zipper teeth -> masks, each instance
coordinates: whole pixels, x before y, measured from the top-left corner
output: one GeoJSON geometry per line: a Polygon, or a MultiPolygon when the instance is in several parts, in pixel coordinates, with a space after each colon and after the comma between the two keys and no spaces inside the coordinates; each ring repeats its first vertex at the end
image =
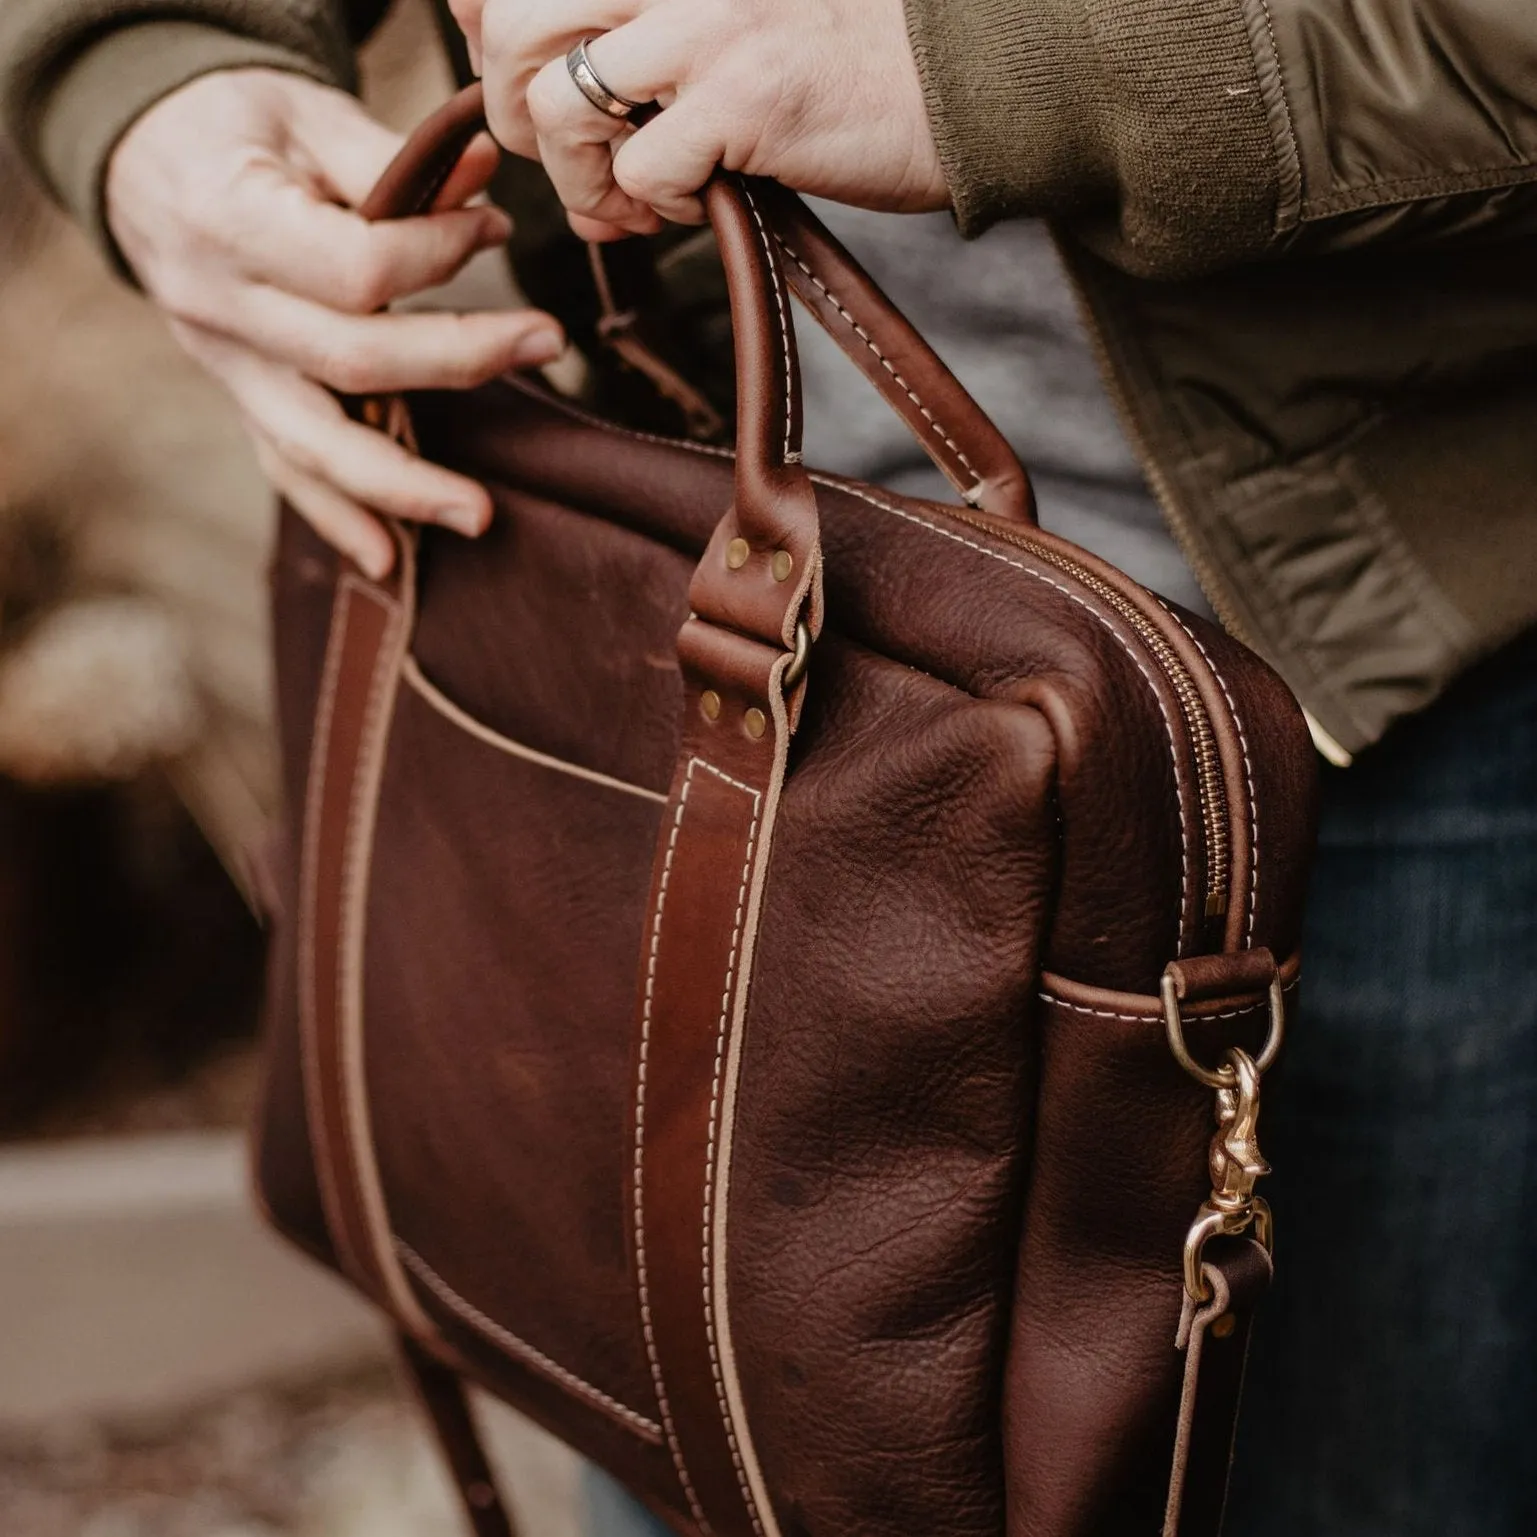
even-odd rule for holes
{"type": "Polygon", "coordinates": [[[1125,619],[1145,645],[1174,690],[1192,742],[1206,845],[1206,884],[1204,917],[1216,917],[1226,911],[1230,874],[1230,842],[1226,798],[1218,746],[1206,705],[1188,668],[1154,622],[1132,599],[1068,556],[991,521],[975,519],[953,509],[946,509],[956,520],[1021,549],[1071,577],[1125,619]]]}
{"type": "MultiPolygon", "coordinates": [[[[1098,316],[1063,240],[1052,230],[1061,268],[1067,275],[1100,376],[1169,529],[1203,593],[1226,632],[1252,648],[1254,641],[1227,598],[1212,566],[1191,535],[1189,522],[1175,490],[1150,446],[1139,417],[1132,408],[1119,371],[1112,358],[1098,316]]],[[[1231,853],[1226,798],[1218,766],[1219,756],[1209,719],[1187,670],[1174,658],[1194,699],[1202,726],[1192,726],[1201,781],[1208,842],[1208,871],[1220,871],[1216,879],[1208,875],[1207,915],[1225,910],[1229,894],[1231,853]],[[1214,787],[1217,812],[1206,786],[1214,787]]],[[[1171,674],[1171,679],[1190,721],[1184,693],[1171,674]]]]}

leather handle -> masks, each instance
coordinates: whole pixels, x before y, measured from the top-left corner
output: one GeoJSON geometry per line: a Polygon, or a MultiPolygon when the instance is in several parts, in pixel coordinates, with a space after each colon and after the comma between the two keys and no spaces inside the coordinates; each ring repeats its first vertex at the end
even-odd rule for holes
{"type": "Polygon", "coordinates": [[[929,344],[847,250],[797,195],[776,183],[764,182],[757,186],[788,284],[803,304],[904,421],[915,438],[965,501],[997,518],[1035,523],[1029,476],[1006,438],[929,344]]]}
{"type": "Polygon", "coordinates": [[[427,212],[471,141],[486,128],[482,85],[477,82],[457,93],[420,123],[381,175],[358,211],[368,221],[408,217],[427,212]]]}
{"type": "MultiPolygon", "coordinates": [[[[1034,522],[1029,480],[1008,442],[922,336],[797,196],[771,181],[719,174],[706,190],[706,202],[726,267],[737,353],[738,397],[739,513],[752,525],[752,508],[800,453],[800,387],[786,293],[791,289],[908,426],[917,440],[968,503],[1004,520],[1034,522]]],[[[409,216],[427,210],[470,141],[485,128],[482,86],[469,85],[421,124],[382,176],[360,210],[369,220],[409,216]]]]}

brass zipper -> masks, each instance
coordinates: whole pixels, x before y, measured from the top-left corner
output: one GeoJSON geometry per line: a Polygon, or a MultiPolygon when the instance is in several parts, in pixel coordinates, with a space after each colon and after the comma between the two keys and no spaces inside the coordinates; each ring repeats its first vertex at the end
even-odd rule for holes
{"type": "Polygon", "coordinates": [[[1231,878],[1231,842],[1228,807],[1220,751],[1210,715],[1193,676],[1154,620],[1130,597],[1069,556],[997,522],[948,507],[944,510],[955,520],[1030,553],[1035,558],[1069,576],[1117,614],[1132,628],[1172,687],[1179,703],[1196,763],[1198,795],[1205,837],[1205,918],[1214,920],[1227,912],[1231,878]]]}

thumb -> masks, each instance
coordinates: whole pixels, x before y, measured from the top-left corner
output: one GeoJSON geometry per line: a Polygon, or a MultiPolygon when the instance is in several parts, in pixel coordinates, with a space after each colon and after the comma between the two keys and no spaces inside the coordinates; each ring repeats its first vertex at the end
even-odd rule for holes
{"type": "Polygon", "coordinates": [[[295,95],[290,122],[291,137],[325,194],[352,208],[363,203],[376,182],[404,144],[405,138],[374,119],[356,99],[337,89],[315,86],[312,82],[294,79],[295,95]]]}

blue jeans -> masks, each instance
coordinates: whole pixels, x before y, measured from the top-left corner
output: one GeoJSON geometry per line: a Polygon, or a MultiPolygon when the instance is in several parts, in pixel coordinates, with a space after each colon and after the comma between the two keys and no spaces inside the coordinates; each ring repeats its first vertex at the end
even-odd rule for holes
{"type": "MultiPolygon", "coordinates": [[[[1529,637],[1463,680],[1437,706],[1404,724],[1349,771],[1325,770],[1320,850],[1308,913],[1303,1011],[1262,1118],[1262,1144],[1277,1172],[1267,1184],[1277,1217],[1278,1281],[1257,1328],[1226,1537],[1533,1537],[1537,1524],[1537,1078],[1537,637],[1529,637]]],[[[588,1537],[659,1537],[663,1530],[610,1482],[593,1475],[588,1537]]]]}
{"type": "Polygon", "coordinates": [[[1277,1284],[1257,1324],[1226,1537],[1528,1537],[1537,1532],[1537,1457],[1531,1445],[1537,1408],[1537,688],[1537,637],[1528,637],[1477,671],[1347,771],[1326,771],[1320,852],[1309,903],[1301,1017],[1262,1123],[1277,1217],[1277,1284]]]}
{"type": "Polygon", "coordinates": [[[582,1529],[586,1537],[671,1537],[670,1530],[592,1463],[584,1463],[582,1469],[581,1495],[583,1507],[582,1529]]]}

